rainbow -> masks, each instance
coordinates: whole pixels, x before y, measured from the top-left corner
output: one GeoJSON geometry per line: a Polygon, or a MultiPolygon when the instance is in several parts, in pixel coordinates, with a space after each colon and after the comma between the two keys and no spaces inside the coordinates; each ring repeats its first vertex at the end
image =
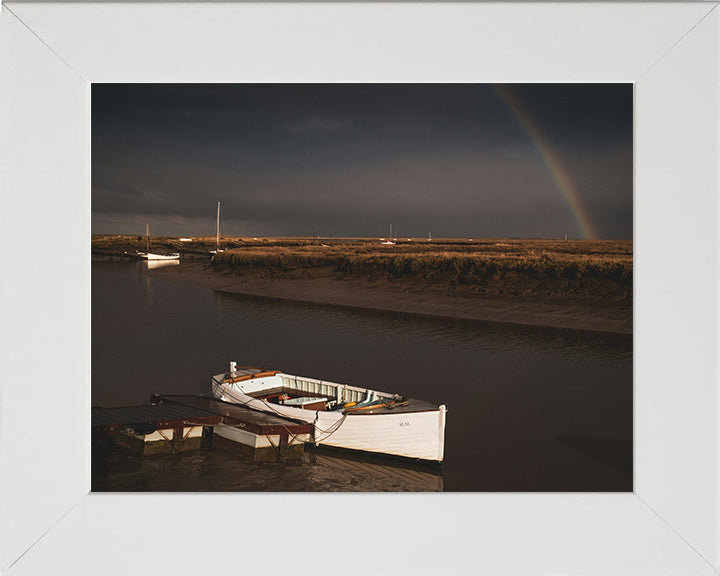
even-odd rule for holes
{"type": "Polygon", "coordinates": [[[493,85],[494,90],[515,116],[530,137],[542,160],[560,191],[584,239],[594,239],[598,237],[594,226],[578,192],[569,175],[561,163],[548,140],[544,135],[536,121],[531,117],[520,101],[510,90],[506,85],[493,85]]]}

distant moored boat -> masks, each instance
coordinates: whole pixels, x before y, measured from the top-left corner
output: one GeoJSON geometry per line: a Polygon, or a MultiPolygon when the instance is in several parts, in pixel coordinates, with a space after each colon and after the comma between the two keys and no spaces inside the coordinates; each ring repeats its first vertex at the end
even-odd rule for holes
{"type": "Polygon", "coordinates": [[[390,235],[389,239],[382,239],[381,244],[386,245],[393,245],[397,244],[395,243],[392,231],[392,224],[390,224],[390,235]]]}
{"type": "Polygon", "coordinates": [[[217,207],[216,232],[216,246],[215,250],[211,250],[209,254],[215,254],[223,252],[225,250],[220,248],[220,203],[218,200],[217,207]]]}
{"type": "Polygon", "coordinates": [[[175,260],[179,259],[180,255],[179,253],[162,254],[150,252],[149,225],[146,224],[146,252],[137,252],[137,258],[144,260],[151,260],[155,261],[160,260],[175,260]]]}

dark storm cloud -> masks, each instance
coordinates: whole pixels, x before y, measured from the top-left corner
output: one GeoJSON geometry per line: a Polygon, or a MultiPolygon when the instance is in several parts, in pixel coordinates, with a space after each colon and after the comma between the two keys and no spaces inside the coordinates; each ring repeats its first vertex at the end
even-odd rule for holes
{"type": "MultiPolygon", "coordinates": [[[[246,235],[297,235],[378,236],[386,234],[390,222],[402,236],[469,237],[496,236],[577,236],[580,230],[530,135],[496,90],[484,85],[93,85],[92,99],[93,232],[142,233],[146,221],[157,234],[211,234],[216,200],[221,200],[226,233],[246,235]]],[[[632,90],[630,85],[516,85],[508,87],[537,124],[574,185],[596,228],[603,237],[632,237],[632,90]]]]}
{"type": "Polygon", "coordinates": [[[324,118],[315,116],[311,116],[306,118],[286,124],[285,126],[288,131],[295,133],[326,132],[336,132],[348,128],[352,125],[350,121],[330,118],[324,118]]]}

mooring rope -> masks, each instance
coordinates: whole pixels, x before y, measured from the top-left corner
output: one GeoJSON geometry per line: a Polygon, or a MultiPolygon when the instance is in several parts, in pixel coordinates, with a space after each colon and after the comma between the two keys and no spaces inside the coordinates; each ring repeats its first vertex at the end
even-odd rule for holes
{"type": "MultiPolygon", "coordinates": [[[[336,421],[329,429],[324,430],[317,425],[320,411],[316,411],[316,417],[313,423],[313,427],[321,433],[326,435],[321,440],[315,439],[316,444],[320,441],[325,441],[337,431],[345,421],[347,414],[343,414],[341,418],[336,421]]],[[[292,419],[292,418],[278,411],[269,403],[261,399],[253,399],[248,401],[244,401],[233,396],[232,397],[235,403],[249,408],[253,410],[262,411],[249,405],[252,400],[257,400],[266,406],[270,411],[279,416],[286,419],[292,419]]],[[[219,389],[222,394],[222,383],[217,381],[213,376],[212,381],[219,389]]],[[[232,394],[232,389],[227,391],[232,394]]],[[[287,430],[288,427],[282,426],[287,430]]],[[[295,434],[292,438],[296,439],[295,434]]]]}
{"type": "Polygon", "coordinates": [[[317,425],[317,422],[319,418],[319,411],[316,412],[316,417],[313,423],[315,429],[326,435],[324,438],[320,439],[316,437],[315,442],[316,446],[320,441],[325,441],[336,432],[341,426],[344,422],[347,417],[347,414],[343,414],[341,418],[336,421],[328,430],[324,430],[317,425]]]}

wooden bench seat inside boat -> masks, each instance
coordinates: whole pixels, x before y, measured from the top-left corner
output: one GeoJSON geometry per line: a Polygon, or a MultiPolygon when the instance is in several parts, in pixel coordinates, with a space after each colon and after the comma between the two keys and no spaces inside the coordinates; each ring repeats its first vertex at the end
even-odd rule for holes
{"type": "Polygon", "coordinates": [[[278,387],[247,394],[252,397],[274,403],[284,403],[284,399],[297,400],[303,400],[300,402],[291,402],[288,404],[305,409],[312,410],[326,410],[328,401],[334,399],[323,394],[319,394],[311,392],[296,390],[283,387],[278,387]]]}
{"type": "Polygon", "coordinates": [[[321,394],[305,391],[293,389],[281,386],[269,389],[262,390],[255,392],[248,392],[247,394],[253,398],[262,399],[270,399],[282,395],[286,395],[291,398],[312,397],[326,399],[330,398],[325,394],[321,394]]]}
{"type": "MultiPolygon", "coordinates": [[[[319,402],[315,404],[309,403],[303,403],[300,407],[311,410],[327,410],[327,402],[336,400],[334,398],[324,395],[301,390],[297,390],[284,387],[278,387],[247,394],[254,398],[266,400],[275,403],[280,403],[279,396],[286,395],[292,398],[317,398],[319,402]]],[[[409,398],[406,405],[390,408],[384,406],[372,407],[362,411],[352,412],[354,414],[402,413],[407,413],[433,411],[438,410],[439,406],[425,401],[409,398]]],[[[342,409],[342,406],[338,406],[337,409],[342,409]]]]}

